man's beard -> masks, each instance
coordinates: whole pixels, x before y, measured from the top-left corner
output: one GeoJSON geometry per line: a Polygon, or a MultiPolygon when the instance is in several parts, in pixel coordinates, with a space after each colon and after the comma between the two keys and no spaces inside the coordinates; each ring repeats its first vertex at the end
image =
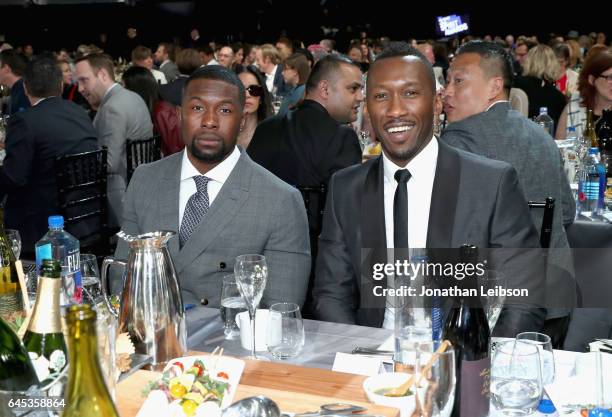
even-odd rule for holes
{"type": "Polygon", "coordinates": [[[211,154],[206,154],[201,152],[195,145],[196,140],[195,139],[191,142],[190,149],[190,153],[197,159],[203,162],[221,162],[225,158],[226,154],[226,146],[224,141],[221,141],[221,146],[218,152],[211,154]]]}

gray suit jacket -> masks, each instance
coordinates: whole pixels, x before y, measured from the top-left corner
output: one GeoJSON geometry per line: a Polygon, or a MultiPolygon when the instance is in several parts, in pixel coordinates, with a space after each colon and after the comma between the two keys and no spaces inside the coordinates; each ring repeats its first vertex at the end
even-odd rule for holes
{"type": "MultiPolygon", "coordinates": [[[[483,248],[512,248],[496,252],[496,267],[504,271],[512,288],[528,288],[532,300],[539,300],[542,296],[538,280],[542,278],[543,261],[538,250],[521,251],[514,248],[539,248],[538,234],[529,216],[527,204],[518,183],[515,170],[508,164],[488,159],[452,148],[440,141],[435,177],[432,192],[427,235],[427,249],[459,248],[462,244],[471,244],[483,248]]],[[[384,208],[383,167],[382,156],[362,164],[346,168],[334,174],[330,181],[316,265],[315,285],[313,291],[314,313],[317,319],[379,327],[383,324],[386,298],[372,296],[373,285],[386,285],[386,279],[376,283],[372,279],[372,264],[387,261],[384,208]],[[372,250],[367,257],[365,250],[372,250]]],[[[495,329],[497,336],[514,336],[521,331],[540,331],[544,321],[545,311],[539,308],[515,308],[502,312],[495,329]]]]}
{"type": "Polygon", "coordinates": [[[124,196],[127,184],[127,162],[125,148],[127,139],[147,139],[153,135],[153,127],[151,117],[144,101],[138,94],[126,89],[120,85],[116,85],[105,96],[99,108],[93,123],[98,135],[99,145],[108,147],[108,185],[107,190],[109,205],[109,226],[117,226],[121,217],[124,196]]]}
{"type": "MultiPolygon", "coordinates": [[[[493,159],[508,162],[517,170],[518,178],[527,200],[532,201],[544,201],[546,197],[552,197],[556,199],[547,271],[547,306],[550,307],[549,318],[567,315],[576,300],[573,263],[564,226],[573,223],[575,215],[575,202],[562,163],[560,153],[554,141],[542,128],[511,108],[508,102],[502,102],[494,105],[487,111],[472,116],[458,122],[450,123],[442,133],[441,140],[452,146],[493,159]]],[[[543,209],[533,209],[530,213],[537,228],[541,227],[543,209]]]]}
{"type": "MultiPolygon", "coordinates": [[[[276,302],[294,302],[301,305],[305,299],[311,265],[308,228],[305,209],[300,193],[255,163],[242,151],[241,157],[198,227],[180,250],[178,236],[170,239],[168,246],[179,280],[184,302],[189,303],[199,303],[206,298],[208,306],[219,308],[223,275],[232,274],[236,256],[244,254],[262,254],[266,256],[269,276],[261,305],[269,305],[276,302]]],[[[122,230],[131,235],[161,230],[179,231],[179,197],[181,165],[184,151],[152,163],[139,166],[132,177],[126,195],[122,230]]],[[[116,256],[122,258],[127,257],[127,245],[121,241],[116,250],[116,256]]]]}
{"type": "Polygon", "coordinates": [[[180,73],[177,66],[174,62],[170,61],[161,64],[159,68],[160,71],[164,73],[165,76],[168,83],[172,82],[174,80],[178,77],[180,73]]]}

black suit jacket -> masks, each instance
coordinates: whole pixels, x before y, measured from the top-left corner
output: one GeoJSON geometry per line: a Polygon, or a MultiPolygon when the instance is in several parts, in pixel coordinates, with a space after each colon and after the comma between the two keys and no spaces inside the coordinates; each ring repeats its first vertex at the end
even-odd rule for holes
{"type": "Polygon", "coordinates": [[[250,157],[255,161],[289,184],[299,186],[316,186],[327,183],[334,171],[361,162],[361,152],[356,134],[350,127],[340,124],[330,116],[325,108],[315,101],[305,99],[301,106],[284,116],[276,116],[265,120],[257,127],[247,150],[250,157]]]}
{"type": "Polygon", "coordinates": [[[188,77],[179,73],[179,76],[174,80],[166,84],[160,85],[159,89],[159,93],[162,99],[176,106],[180,106],[182,102],[183,89],[188,77]]]}
{"type": "Polygon", "coordinates": [[[283,65],[278,63],[273,83],[273,84],[276,89],[277,94],[285,96],[291,91],[292,87],[286,83],[282,74],[283,70],[283,65]]]}
{"type": "MultiPolygon", "coordinates": [[[[383,163],[380,157],[360,165],[347,168],[336,173],[330,181],[316,267],[316,279],[313,294],[315,315],[317,319],[378,327],[382,326],[386,299],[372,296],[373,285],[386,285],[385,280],[373,282],[371,268],[373,262],[386,262],[386,243],[384,210],[383,163]],[[366,257],[363,249],[371,253],[366,257]]],[[[491,160],[461,151],[439,142],[439,150],[430,208],[427,239],[427,248],[457,248],[464,244],[472,244],[482,248],[539,248],[538,234],[530,218],[527,204],[520,188],[515,170],[507,163],[491,160]]],[[[515,288],[529,288],[533,300],[543,297],[537,281],[542,278],[543,261],[537,252],[529,251],[518,257],[516,250],[505,253],[496,252],[495,267],[504,270],[515,288]]],[[[541,329],[546,311],[539,308],[516,308],[502,313],[495,329],[498,335],[515,335],[518,330],[541,329]]]]}
{"type": "Polygon", "coordinates": [[[97,134],[86,112],[76,104],[58,97],[50,97],[25,111],[17,113],[10,118],[5,145],[6,149],[6,157],[0,170],[0,199],[6,196],[5,211],[5,227],[19,230],[22,238],[23,253],[27,256],[33,253],[35,244],[48,230],[47,217],[58,213],[57,192],[55,177],[55,159],[61,155],[97,150],[97,134]]]}

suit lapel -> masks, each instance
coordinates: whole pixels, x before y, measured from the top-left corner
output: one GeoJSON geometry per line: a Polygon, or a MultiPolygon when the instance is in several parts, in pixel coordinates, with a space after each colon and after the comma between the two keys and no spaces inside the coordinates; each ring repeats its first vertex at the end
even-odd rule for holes
{"type": "Polygon", "coordinates": [[[372,279],[373,263],[387,263],[386,229],[385,225],[383,167],[382,157],[378,157],[370,166],[364,182],[360,213],[361,241],[362,257],[365,249],[370,251],[367,257],[361,260],[360,304],[363,308],[362,312],[365,317],[360,321],[381,327],[383,321],[386,301],[384,297],[373,297],[373,287],[380,284],[386,289],[386,280],[376,281],[372,279]]]}
{"type": "Polygon", "coordinates": [[[179,240],[178,235],[179,227],[178,223],[179,217],[178,211],[179,203],[180,181],[181,170],[184,151],[183,151],[175,157],[172,164],[168,166],[162,178],[159,189],[167,191],[158,195],[160,219],[160,229],[173,231],[178,234],[168,242],[169,250],[174,260],[178,256],[179,250],[179,240]]]}
{"type": "Polygon", "coordinates": [[[251,169],[251,161],[243,150],[240,158],[212,204],[209,210],[182,249],[178,253],[175,266],[178,274],[210,246],[218,235],[231,223],[247,199],[250,185],[251,169]]]}
{"type": "Polygon", "coordinates": [[[456,152],[442,142],[438,140],[439,148],[438,157],[432,193],[428,226],[427,243],[427,248],[451,248],[452,236],[459,189],[459,183],[461,174],[461,170],[459,158],[456,152]]]}

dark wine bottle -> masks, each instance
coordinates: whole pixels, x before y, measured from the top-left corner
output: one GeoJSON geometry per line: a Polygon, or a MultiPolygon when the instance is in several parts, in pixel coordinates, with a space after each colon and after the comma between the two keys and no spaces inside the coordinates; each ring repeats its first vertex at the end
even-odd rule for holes
{"type": "Polygon", "coordinates": [[[61,268],[59,261],[55,260],[44,260],[42,266],[42,272],[39,278],[38,289],[35,303],[27,330],[23,339],[24,344],[32,359],[39,378],[43,383],[47,383],[52,378],[56,377],[64,368],[67,364],[67,348],[61,326],[60,304],[61,268]]]}
{"type": "MultiPolygon", "coordinates": [[[[490,352],[490,332],[486,315],[477,297],[466,298],[460,297],[457,301],[457,305],[449,312],[443,331],[443,338],[451,342],[455,352],[456,368],[456,381],[455,396],[452,417],[485,417],[489,415],[490,352]]],[[[460,248],[460,262],[476,264],[478,256],[477,247],[465,245],[460,248]]],[[[467,278],[462,282],[465,286],[470,279],[473,283],[476,278],[467,278]]],[[[475,283],[471,288],[476,288],[475,283]]]]}
{"type": "Polygon", "coordinates": [[[27,352],[18,337],[8,324],[0,318],[0,390],[13,391],[27,391],[30,386],[40,384],[27,352]]]}

